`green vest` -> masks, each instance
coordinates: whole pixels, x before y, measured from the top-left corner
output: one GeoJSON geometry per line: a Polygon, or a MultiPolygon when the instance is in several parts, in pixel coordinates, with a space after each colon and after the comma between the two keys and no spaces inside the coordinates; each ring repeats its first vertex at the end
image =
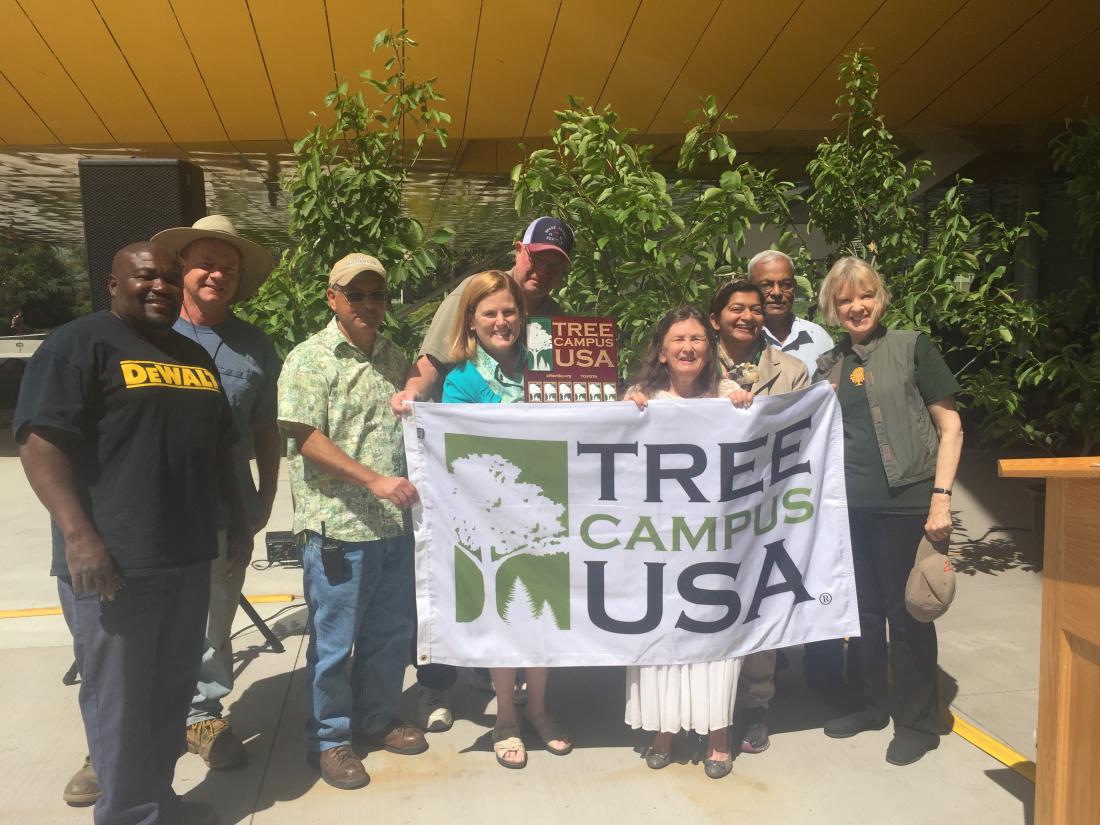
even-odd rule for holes
{"type": "Polygon", "coordinates": [[[888,330],[880,327],[863,345],[852,344],[849,336],[817,360],[819,372],[834,386],[838,385],[845,356],[851,351],[863,367],[866,394],[879,445],[881,458],[889,487],[900,487],[934,476],[939,440],[937,431],[916,383],[914,352],[919,332],[904,330],[888,330]]]}

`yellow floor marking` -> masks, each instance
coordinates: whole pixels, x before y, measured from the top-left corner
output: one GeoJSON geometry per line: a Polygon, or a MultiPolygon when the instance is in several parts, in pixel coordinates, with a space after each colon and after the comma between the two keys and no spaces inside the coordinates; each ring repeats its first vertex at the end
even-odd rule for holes
{"type": "Polygon", "coordinates": [[[1021,754],[983,731],[953,714],[953,732],[959,735],[965,740],[999,761],[1030,781],[1035,782],[1036,765],[1021,754]]]}

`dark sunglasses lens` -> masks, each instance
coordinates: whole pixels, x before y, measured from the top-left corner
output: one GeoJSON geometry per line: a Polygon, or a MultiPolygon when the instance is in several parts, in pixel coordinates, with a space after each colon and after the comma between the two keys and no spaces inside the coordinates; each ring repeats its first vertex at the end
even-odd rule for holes
{"type": "Polygon", "coordinates": [[[358,303],[362,302],[365,296],[365,293],[361,291],[349,291],[343,293],[346,299],[350,303],[358,303]]]}

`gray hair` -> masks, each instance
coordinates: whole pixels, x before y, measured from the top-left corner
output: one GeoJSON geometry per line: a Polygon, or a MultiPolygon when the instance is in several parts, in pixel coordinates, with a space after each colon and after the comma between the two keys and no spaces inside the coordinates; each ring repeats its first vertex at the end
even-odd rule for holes
{"type": "Polygon", "coordinates": [[[758,253],[751,258],[748,263],[746,269],[749,278],[752,279],[753,268],[758,264],[766,264],[775,260],[782,260],[786,262],[792,277],[796,274],[796,270],[794,262],[792,258],[784,252],[773,249],[769,249],[758,253]]]}

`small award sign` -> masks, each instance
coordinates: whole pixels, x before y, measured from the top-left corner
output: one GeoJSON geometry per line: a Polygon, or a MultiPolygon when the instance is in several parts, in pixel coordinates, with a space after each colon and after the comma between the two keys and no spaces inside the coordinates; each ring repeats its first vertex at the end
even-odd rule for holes
{"type": "Polygon", "coordinates": [[[525,371],[526,400],[530,402],[581,402],[617,400],[618,379],[615,320],[609,317],[551,317],[542,316],[528,318],[527,341],[527,361],[525,371]]]}

